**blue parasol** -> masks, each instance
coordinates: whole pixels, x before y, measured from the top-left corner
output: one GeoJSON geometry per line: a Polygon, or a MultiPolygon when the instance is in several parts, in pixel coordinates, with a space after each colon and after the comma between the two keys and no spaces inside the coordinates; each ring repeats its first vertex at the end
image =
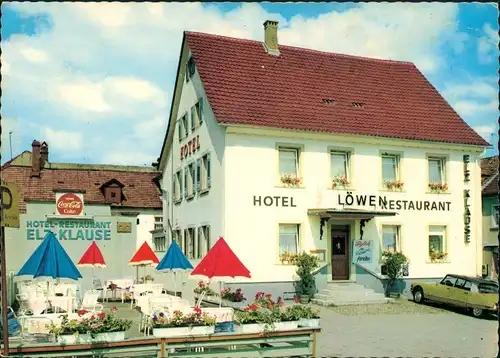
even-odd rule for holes
{"type": "Polygon", "coordinates": [[[176,241],[172,239],[172,242],[167,251],[165,255],[160,262],[156,268],[156,270],[164,272],[168,272],[170,271],[174,272],[174,289],[176,292],[176,281],[175,276],[177,271],[181,271],[192,270],[193,267],[181,250],[176,241]]]}

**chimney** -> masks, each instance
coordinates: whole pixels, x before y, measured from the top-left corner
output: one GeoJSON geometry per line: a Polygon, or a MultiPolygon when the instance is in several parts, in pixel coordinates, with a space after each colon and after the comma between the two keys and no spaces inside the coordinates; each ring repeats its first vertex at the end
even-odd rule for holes
{"type": "Polygon", "coordinates": [[[267,53],[273,55],[279,55],[280,53],[278,47],[278,40],[277,35],[278,25],[278,21],[266,20],[263,25],[264,25],[265,38],[264,41],[264,47],[267,53]]]}
{"type": "Polygon", "coordinates": [[[31,176],[40,176],[41,164],[41,145],[39,141],[35,140],[32,143],[32,171],[31,176]]]}
{"type": "Polygon", "coordinates": [[[42,142],[40,150],[41,158],[41,169],[43,169],[48,162],[48,158],[49,154],[48,144],[44,141],[45,142],[42,142]]]}

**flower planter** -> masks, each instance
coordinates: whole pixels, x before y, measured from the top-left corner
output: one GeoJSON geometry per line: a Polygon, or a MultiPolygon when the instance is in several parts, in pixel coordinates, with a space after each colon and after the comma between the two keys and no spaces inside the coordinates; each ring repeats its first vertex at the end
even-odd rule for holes
{"type": "Polygon", "coordinates": [[[95,338],[92,338],[92,341],[103,342],[114,342],[121,341],[125,340],[125,332],[107,332],[105,333],[100,333],[96,334],[95,338]]]}
{"type": "Polygon", "coordinates": [[[272,330],[281,331],[285,331],[297,329],[299,321],[286,321],[284,322],[275,322],[274,325],[274,329],[272,330]]]}
{"type": "Polygon", "coordinates": [[[92,340],[91,339],[90,335],[84,334],[76,335],[70,334],[66,334],[68,335],[59,335],[57,338],[57,342],[61,344],[75,344],[88,343],[92,340]]]}
{"type": "Polygon", "coordinates": [[[317,319],[300,319],[298,322],[298,326],[303,327],[315,328],[319,328],[320,324],[320,320],[319,318],[317,319]]]}
{"type": "Polygon", "coordinates": [[[207,335],[214,334],[215,330],[215,326],[194,326],[190,327],[186,326],[184,327],[179,327],[157,328],[153,328],[153,336],[162,338],[173,337],[185,336],[200,335],[207,335]]]}
{"type": "Polygon", "coordinates": [[[252,323],[242,324],[236,323],[237,330],[235,330],[239,333],[245,334],[254,333],[259,333],[264,331],[266,327],[266,324],[260,323],[252,323]]]}

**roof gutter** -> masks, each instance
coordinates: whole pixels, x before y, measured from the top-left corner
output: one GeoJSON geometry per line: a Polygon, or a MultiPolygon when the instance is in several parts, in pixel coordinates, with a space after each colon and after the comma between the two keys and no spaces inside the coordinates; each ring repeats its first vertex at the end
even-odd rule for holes
{"type": "Polygon", "coordinates": [[[165,136],[159,158],[158,159],[158,169],[163,172],[163,168],[165,164],[163,163],[165,158],[164,153],[165,149],[167,145],[168,139],[171,134],[170,126],[171,124],[174,105],[177,95],[177,88],[179,80],[179,75],[181,67],[181,62],[185,41],[186,35],[186,31],[183,32],[183,37],[180,50],[178,64],[177,73],[171,105],[170,109],[169,120],[167,127],[167,132],[165,136]]]}

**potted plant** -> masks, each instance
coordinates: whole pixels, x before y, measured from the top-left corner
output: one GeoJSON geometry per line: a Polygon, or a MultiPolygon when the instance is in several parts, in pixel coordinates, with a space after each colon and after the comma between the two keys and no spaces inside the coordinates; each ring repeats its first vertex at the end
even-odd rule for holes
{"type": "Polygon", "coordinates": [[[52,323],[48,325],[49,333],[54,334],[56,338],[58,343],[65,344],[86,343],[90,341],[90,337],[88,333],[88,324],[79,319],[69,319],[67,315],[64,315],[60,324],[56,324],[52,323]]]}
{"type": "Polygon", "coordinates": [[[240,333],[256,333],[274,330],[285,330],[296,329],[298,326],[298,321],[295,317],[288,314],[284,311],[282,309],[284,302],[280,297],[277,301],[272,300],[272,294],[266,294],[263,292],[258,292],[253,303],[245,308],[243,311],[235,311],[235,322],[240,333]]]}
{"type": "Polygon", "coordinates": [[[246,301],[246,299],[240,287],[233,292],[232,293],[231,288],[227,288],[223,290],[220,293],[222,299],[225,300],[232,302],[241,302],[246,301]]]}
{"type": "Polygon", "coordinates": [[[385,181],[384,183],[384,187],[388,190],[389,190],[396,191],[394,190],[402,191],[404,188],[404,184],[403,182],[399,180],[394,180],[396,181],[385,181]]]}
{"type": "Polygon", "coordinates": [[[398,251],[385,250],[382,255],[383,262],[389,279],[386,286],[386,296],[395,297],[399,297],[401,293],[401,290],[399,286],[399,279],[403,274],[403,265],[407,264],[409,261],[405,255],[402,252],[398,251]]]}
{"type": "Polygon", "coordinates": [[[235,311],[235,324],[238,329],[239,333],[258,333],[262,332],[266,330],[268,326],[273,324],[273,316],[268,312],[261,310],[261,306],[257,304],[253,303],[242,310],[244,311],[235,311]]]}
{"type": "Polygon", "coordinates": [[[294,176],[290,174],[282,174],[281,179],[281,183],[286,186],[292,187],[296,187],[300,185],[301,183],[301,178],[294,176]]]}
{"type": "Polygon", "coordinates": [[[337,175],[332,178],[332,189],[340,188],[344,188],[348,187],[350,183],[349,182],[345,176],[341,176],[337,175]]]}
{"type": "Polygon", "coordinates": [[[300,304],[296,304],[286,308],[287,313],[291,316],[295,317],[298,321],[298,326],[305,327],[315,327],[313,328],[319,327],[319,314],[315,311],[309,306],[300,304]]]}
{"type": "Polygon", "coordinates": [[[448,254],[445,252],[441,252],[437,250],[431,249],[429,251],[429,256],[431,260],[431,262],[438,262],[443,261],[447,258],[448,254]]]}
{"type": "Polygon", "coordinates": [[[305,252],[301,252],[297,257],[296,265],[297,265],[296,273],[299,279],[294,282],[295,289],[301,303],[308,303],[317,291],[316,288],[315,278],[312,271],[318,267],[318,259],[316,256],[308,254],[305,252]]]}
{"type": "Polygon", "coordinates": [[[208,297],[217,297],[218,295],[217,293],[210,288],[208,284],[207,284],[203,281],[199,281],[197,287],[194,288],[193,291],[199,298],[203,293],[203,296],[208,297]]]}
{"type": "Polygon", "coordinates": [[[428,186],[429,190],[433,193],[443,193],[447,191],[448,191],[448,186],[445,182],[445,184],[439,183],[430,183],[432,184],[428,184],[428,186]]]}
{"type": "Polygon", "coordinates": [[[193,312],[186,314],[177,310],[172,313],[172,317],[164,313],[154,314],[151,320],[151,324],[153,329],[153,335],[156,337],[172,337],[194,335],[207,335],[214,334],[215,330],[216,321],[215,317],[210,316],[199,307],[194,307],[193,312]]]}

